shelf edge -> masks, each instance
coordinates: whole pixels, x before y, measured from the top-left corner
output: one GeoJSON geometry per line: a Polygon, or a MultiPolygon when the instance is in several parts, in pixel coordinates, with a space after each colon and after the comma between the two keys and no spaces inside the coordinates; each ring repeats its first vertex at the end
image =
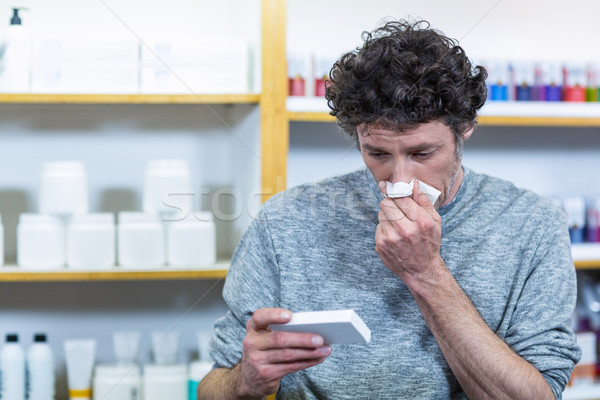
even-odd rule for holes
{"type": "Polygon", "coordinates": [[[164,267],[159,269],[125,269],[120,267],[98,270],[70,270],[66,268],[47,271],[29,270],[15,266],[5,266],[0,268],[0,282],[28,282],[101,281],[132,281],[165,280],[208,279],[221,279],[225,278],[228,272],[229,262],[220,262],[205,269],[192,268],[186,269],[168,267],[164,267]]]}
{"type": "Polygon", "coordinates": [[[196,95],[192,94],[0,94],[0,103],[9,104],[118,104],[258,104],[260,98],[260,94],[200,94],[196,95]]]}

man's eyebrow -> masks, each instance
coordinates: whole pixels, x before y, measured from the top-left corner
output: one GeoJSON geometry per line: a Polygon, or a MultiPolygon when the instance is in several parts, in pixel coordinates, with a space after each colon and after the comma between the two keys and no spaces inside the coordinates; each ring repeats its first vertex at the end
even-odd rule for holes
{"type": "MultiPolygon", "coordinates": [[[[434,143],[422,143],[417,145],[406,148],[405,151],[410,152],[419,151],[421,150],[432,149],[440,147],[440,144],[434,143]]],[[[368,151],[372,151],[387,152],[387,151],[378,147],[368,144],[363,144],[362,147],[363,148],[368,151]]]]}
{"type": "Polygon", "coordinates": [[[373,146],[369,144],[363,144],[362,147],[363,148],[368,151],[378,151],[382,152],[385,151],[377,147],[373,146]]]}

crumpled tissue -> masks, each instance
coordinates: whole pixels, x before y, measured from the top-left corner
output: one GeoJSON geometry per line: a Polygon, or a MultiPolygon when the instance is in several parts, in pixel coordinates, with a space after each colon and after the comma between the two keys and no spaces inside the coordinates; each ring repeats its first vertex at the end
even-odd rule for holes
{"type": "MultiPolygon", "coordinates": [[[[386,180],[387,190],[387,196],[392,198],[409,197],[412,193],[415,180],[408,183],[403,182],[399,182],[393,183],[386,180]]],[[[418,181],[421,189],[430,199],[432,204],[436,205],[435,204],[441,193],[440,191],[429,185],[419,180],[418,181]]]]}

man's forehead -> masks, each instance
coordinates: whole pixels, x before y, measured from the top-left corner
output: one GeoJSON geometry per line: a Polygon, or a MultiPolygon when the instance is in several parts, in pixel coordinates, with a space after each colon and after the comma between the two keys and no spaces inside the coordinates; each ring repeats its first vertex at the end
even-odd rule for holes
{"type": "Polygon", "coordinates": [[[444,131],[452,132],[442,121],[433,121],[431,122],[401,127],[395,127],[380,123],[362,124],[357,127],[357,132],[359,137],[376,136],[386,136],[390,137],[403,136],[409,136],[414,134],[429,133],[440,133],[444,131]]]}

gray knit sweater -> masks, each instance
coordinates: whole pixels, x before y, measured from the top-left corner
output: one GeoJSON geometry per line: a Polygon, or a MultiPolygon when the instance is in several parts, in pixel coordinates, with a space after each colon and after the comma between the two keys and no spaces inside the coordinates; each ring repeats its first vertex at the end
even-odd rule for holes
{"type": "MultiPolygon", "coordinates": [[[[323,364],[283,377],[277,399],[461,399],[465,396],[405,284],[385,267],[376,253],[374,240],[381,194],[373,177],[366,168],[353,173],[290,189],[269,199],[253,222],[236,250],[223,292],[230,311],[216,322],[211,354],[217,366],[233,367],[241,358],[245,324],[255,310],[262,307],[283,307],[295,312],[353,308],[372,330],[372,340],[369,344],[334,345],[332,353],[323,364]]],[[[541,372],[559,399],[580,354],[571,327],[571,317],[576,298],[576,277],[571,257],[568,233],[562,212],[551,202],[507,182],[465,169],[465,178],[458,193],[451,203],[438,209],[442,219],[441,256],[454,277],[490,328],[517,353],[541,372]]]]}

